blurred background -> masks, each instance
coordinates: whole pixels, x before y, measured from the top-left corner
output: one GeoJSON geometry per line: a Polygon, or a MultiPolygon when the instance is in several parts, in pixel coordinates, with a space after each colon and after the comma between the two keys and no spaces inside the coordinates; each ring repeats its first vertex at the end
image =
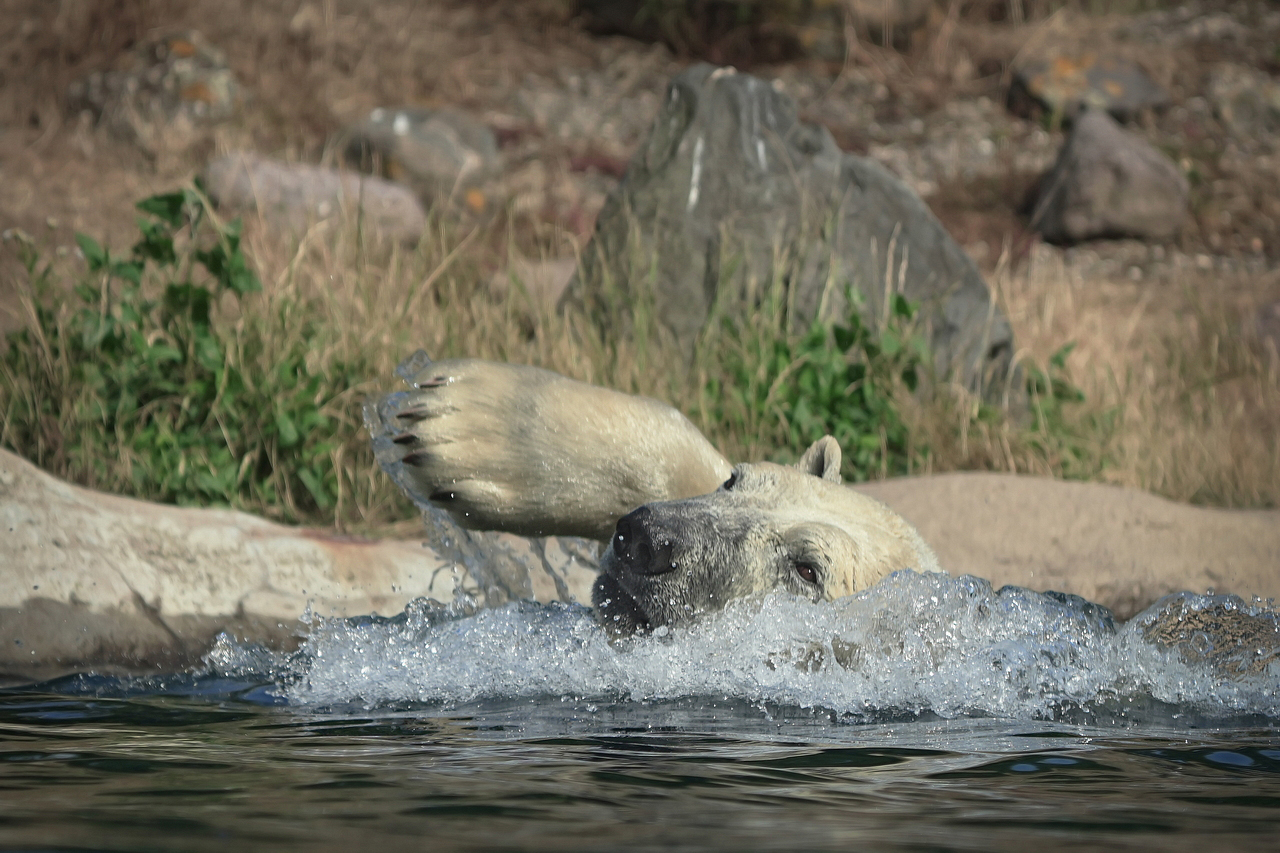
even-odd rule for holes
{"type": "MultiPolygon", "coordinates": [[[[857,445],[845,475],[859,479],[972,467],[1122,483],[1180,500],[1224,506],[1276,506],[1280,488],[1280,9],[1271,2],[1031,0],[502,0],[0,0],[0,325],[7,334],[3,444],[63,476],[94,487],[173,502],[238,506],[285,520],[391,530],[414,513],[376,470],[361,431],[360,401],[393,385],[392,367],[413,349],[529,362],[677,404],[732,458],[788,458],[823,431],[857,445]],[[700,61],[752,74],[856,161],[879,164],[925,204],[985,281],[1019,371],[995,396],[947,375],[905,343],[929,338],[912,306],[866,321],[829,317],[819,330],[771,315],[758,297],[724,329],[714,313],[691,345],[631,304],[603,322],[560,302],[611,198],[646,149],[672,80],[700,61]],[[138,201],[187,187],[192,197],[138,211],[138,201]],[[175,282],[207,288],[210,300],[175,302],[175,282]]],[[[778,264],[771,284],[784,289],[793,278],[778,264]]]]}

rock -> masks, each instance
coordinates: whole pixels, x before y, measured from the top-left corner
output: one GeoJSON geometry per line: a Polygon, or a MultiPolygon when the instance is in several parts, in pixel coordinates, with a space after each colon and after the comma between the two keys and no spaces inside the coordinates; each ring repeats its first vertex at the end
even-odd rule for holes
{"type": "Polygon", "coordinates": [[[1126,120],[1147,109],[1163,107],[1168,103],[1168,95],[1136,61],[1127,58],[1092,52],[1051,57],[1033,56],[1014,65],[1009,98],[1010,110],[1026,116],[1034,104],[1059,117],[1072,121],[1085,108],[1107,111],[1120,120],[1126,120]]]}
{"type": "Polygon", "coordinates": [[[484,189],[484,184],[496,176],[501,166],[496,138],[489,128],[460,112],[411,108],[389,109],[379,108],[372,111],[367,119],[347,129],[342,135],[344,155],[348,163],[360,169],[409,186],[428,207],[441,203],[458,204],[477,214],[493,209],[496,201],[484,189]]]}
{"type": "Polygon", "coordinates": [[[1051,242],[1074,242],[1093,238],[1128,236],[1149,239],[1168,239],[1177,233],[1188,210],[1189,186],[1176,164],[1139,137],[1122,129],[1105,111],[1087,110],[1076,122],[1050,172],[1042,179],[1030,224],[1051,242]]]}
{"type": "MultiPolygon", "coordinates": [[[[535,601],[588,601],[594,573],[570,540],[529,540],[449,529],[427,549],[420,541],[370,541],[287,527],[233,511],[171,507],[107,495],[63,483],[9,452],[0,450],[0,630],[0,682],[41,679],[102,667],[171,672],[198,662],[220,632],[276,649],[292,648],[306,625],[299,619],[308,607],[318,616],[394,615],[420,595],[447,604],[482,592],[478,578],[462,567],[482,559],[486,571],[493,567],[493,548],[503,545],[532,568],[517,584],[535,601]]],[[[1127,616],[1167,592],[1188,589],[1273,597],[1279,595],[1280,511],[1230,511],[1177,504],[1138,490],[974,471],[856,485],[916,524],[952,574],[972,573],[995,582],[1062,590],[1100,602],[1127,616]]],[[[498,594],[488,605],[511,597],[498,594]]]]}
{"type": "Polygon", "coordinates": [[[206,166],[202,178],[209,196],[219,207],[256,212],[272,226],[300,232],[318,222],[360,221],[361,227],[391,239],[412,243],[418,240],[426,226],[426,216],[416,196],[405,187],[376,177],[365,176],[307,164],[282,162],[245,152],[219,158],[206,166]]]}
{"type": "Polygon", "coordinates": [[[715,301],[725,286],[740,294],[771,279],[780,258],[788,265],[795,324],[805,327],[817,316],[830,320],[846,314],[845,286],[860,294],[870,318],[881,317],[889,288],[924,306],[939,369],[956,372],[969,387],[1003,388],[1013,354],[1012,332],[974,265],[915,194],[876,162],[841,152],[826,129],[798,121],[792,100],[767,83],[750,75],[699,64],[675,78],[649,135],[634,156],[620,185],[605,203],[579,271],[561,304],[585,307],[607,323],[611,304],[626,308],[651,298],[655,317],[689,352],[715,301]]]}
{"type": "Polygon", "coordinates": [[[68,105],[75,112],[88,111],[105,128],[152,154],[167,148],[183,149],[199,138],[201,129],[229,119],[237,112],[243,93],[222,52],[211,45],[197,32],[190,31],[145,42],[128,57],[125,68],[92,73],[68,88],[68,105]]]}
{"type": "Polygon", "coordinates": [[[300,620],[306,611],[325,618],[399,614],[414,598],[427,597],[448,605],[461,592],[483,604],[497,604],[515,597],[510,589],[487,594],[485,580],[463,568],[467,561],[490,566],[514,558],[518,592],[534,600],[588,602],[595,571],[559,540],[530,540],[435,527],[436,542],[360,539],[275,524],[238,511],[172,507],[108,495],[64,483],[8,451],[0,450],[0,637],[0,680],[45,678],[103,666],[171,672],[197,663],[220,632],[277,649],[293,648],[306,625],[300,620]]]}
{"type": "Polygon", "coordinates": [[[1236,138],[1257,142],[1272,141],[1275,134],[1280,133],[1280,84],[1266,73],[1250,67],[1227,63],[1214,65],[1210,75],[1209,94],[1216,114],[1236,138]]]}
{"type": "Polygon", "coordinates": [[[989,580],[997,588],[1005,584],[1071,593],[1110,608],[1126,620],[1163,596],[1186,590],[1271,598],[1280,596],[1280,510],[1227,510],[1177,503],[1139,489],[990,472],[956,472],[932,476],[903,478],[854,485],[857,490],[885,503],[912,523],[937,552],[940,565],[954,576],[970,574],[989,580]]]}
{"type": "Polygon", "coordinates": [[[454,575],[436,555],[415,542],[370,542],[280,526],[239,512],[168,507],[102,494],[63,483],[11,453],[0,451],[0,562],[6,569],[0,576],[0,674],[39,675],[107,664],[172,670],[196,662],[220,631],[279,648],[293,643],[306,607],[321,615],[396,614],[414,597],[430,596],[445,603],[453,599],[454,575]]]}

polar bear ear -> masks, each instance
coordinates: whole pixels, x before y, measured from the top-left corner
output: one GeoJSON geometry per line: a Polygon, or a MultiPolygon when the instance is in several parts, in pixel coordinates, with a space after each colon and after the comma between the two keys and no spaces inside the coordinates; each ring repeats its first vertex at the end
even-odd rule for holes
{"type": "Polygon", "coordinates": [[[820,477],[828,481],[838,484],[842,484],[842,478],[840,473],[842,457],[841,447],[833,437],[828,435],[813,443],[804,453],[796,467],[803,472],[820,477]]]}

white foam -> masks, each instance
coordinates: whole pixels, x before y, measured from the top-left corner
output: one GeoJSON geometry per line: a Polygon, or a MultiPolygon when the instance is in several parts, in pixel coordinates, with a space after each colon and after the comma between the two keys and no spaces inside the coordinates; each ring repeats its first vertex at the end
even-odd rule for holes
{"type": "MultiPolygon", "coordinates": [[[[1070,597],[1056,598],[1010,587],[997,593],[983,580],[901,572],[861,594],[838,602],[814,604],[779,592],[760,600],[739,602],[688,627],[612,646],[585,607],[520,603],[463,616],[464,604],[448,609],[419,602],[395,620],[316,620],[300,651],[274,673],[291,703],[383,705],[410,702],[457,704],[492,698],[564,697],[636,702],[701,696],[828,709],[855,719],[894,713],[928,712],[946,718],[968,715],[1052,719],[1081,708],[1136,708],[1163,702],[1190,713],[1229,716],[1257,714],[1280,718],[1280,662],[1266,659],[1276,648],[1240,651],[1263,662],[1251,670],[1148,641],[1143,635],[1154,609],[1119,627],[1105,610],[1070,597]]],[[[249,654],[225,639],[209,660],[214,668],[232,669],[249,654]]],[[[1181,604],[1193,609],[1222,603],[1227,597],[1185,596],[1181,604]]],[[[1254,607],[1250,612],[1276,622],[1276,612],[1254,607]]]]}

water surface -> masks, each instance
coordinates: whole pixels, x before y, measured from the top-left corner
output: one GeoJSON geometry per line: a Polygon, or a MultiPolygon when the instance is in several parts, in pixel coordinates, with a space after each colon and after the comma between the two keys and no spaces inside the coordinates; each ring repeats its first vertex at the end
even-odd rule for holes
{"type": "Polygon", "coordinates": [[[87,675],[0,693],[0,844],[4,849],[199,850],[259,849],[298,850],[1025,850],[1030,849],[1275,850],[1280,822],[1280,695],[1273,612],[1262,605],[1192,596],[1119,626],[1105,610],[1075,599],[993,589],[977,580],[902,574],[855,598],[819,606],[782,595],[738,605],[687,629],[611,646],[585,610],[574,606],[518,604],[479,612],[420,603],[394,619],[316,620],[297,654],[279,655],[224,639],[198,672],[135,679],[87,675]],[[1201,615],[1243,613],[1249,632],[1213,633],[1201,615]]]}

